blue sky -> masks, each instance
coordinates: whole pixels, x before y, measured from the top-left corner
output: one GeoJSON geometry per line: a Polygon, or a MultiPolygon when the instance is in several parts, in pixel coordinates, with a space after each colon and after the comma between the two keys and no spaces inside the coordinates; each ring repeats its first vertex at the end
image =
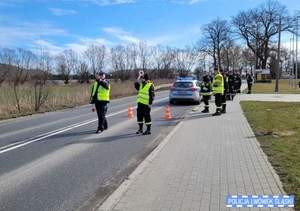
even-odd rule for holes
{"type": "MultiPolygon", "coordinates": [[[[15,48],[19,47],[30,50],[36,49],[38,45],[54,53],[58,53],[70,48],[78,52],[83,52],[88,45],[104,45],[108,47],[112,47],[119,44],[124,45],[146,41],[150,45],[155,45],[159,44],[172,47],[183,48],[196,42],[201,36],[201,26],[210,22],[218,17],[229,21],[231,17],[237,15],[239,11],[247,10],[253,8],[262,3],[262,0],[0,0],[0,47],[15,48]]],[[[279,0],[284,5],[286,5],[291,14],[296,10],[300,10],[300,0],[279,0]]]]}

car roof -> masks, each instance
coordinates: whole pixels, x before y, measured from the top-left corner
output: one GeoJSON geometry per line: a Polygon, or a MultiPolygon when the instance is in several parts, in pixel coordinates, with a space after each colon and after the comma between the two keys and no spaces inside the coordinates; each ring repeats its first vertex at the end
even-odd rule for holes
{"type": "Polygon", "coordinates": [[[176,79],[176,82],[192,82],[199,81],[195,78],[197,77],[180,77],[180,79],[179,77],[177,81],[176,79]]]}

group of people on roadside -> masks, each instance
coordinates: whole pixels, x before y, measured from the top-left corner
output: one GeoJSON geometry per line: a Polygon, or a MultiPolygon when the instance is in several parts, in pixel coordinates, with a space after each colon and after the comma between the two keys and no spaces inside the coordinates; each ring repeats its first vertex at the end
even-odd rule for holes
{"type": "MultiPolygon", "coordinates": [[[[241,92],[242,79],[239,72],[226,71],[224,72],[222,68],[214,68],[214,75],[212,76],[209,71],[204,71],[201,86],[201,93],[204,104],[204,110],[200,111],[203,113],[209,113],[209,101],[212,94],[215,98],[216,112],[211,115],[216,116],[226,113],[226,100],[233,100],[236,94],[241,92]]],[[[134,83],[134,88],[139,91],[136,99],[137,105],[137,123],[139,127],[136,133],[146,135],[151,134],[151,106],[153,103],[155,95],[154,90],[154,84],[150,82],[148,74],[141,74],[134,83]],[[144,132],[143,127],[145,123],[146,129],[144,132]]],[[[90,99],[90,103],[95,104],[98,118],[98,125],[96,133],[102,133],[103,131],[108,129],[108,125],[106,117],[108,107],[107,105],[110,101],[110,92],[111,86],[108,80],[105,79],[105,71],[100,71],[95,74],[96,79],[93,85],[90,99]]],[[[248,86],[248,94],[251,94],[251,89],[253,81],[252,75],[248,72],[246,74],[246,79],[248,86]]]]}
{"type": "MultiPolygon", "coordinates": [[[[140,134],[147,135],[151,134],[151,106],[154,100],[155,95],[154,90],[154,84],[150,82],[148,74],[141,74],[134,83],[134,86],[138,93],[136,101],[137,103],[137,121],[139,128],[136,134],[140,134]],[[143,131],[143,127],[144,123],[146,125],[146,129],[147,130],[143,131]]],[[[95,81],[93,85],[91,94],[90,99],[90,104],[95,104],[95,108],[97,113],[98,119],[98,125],[96,133],[102,133],[103,131],[108,129],[108,125],[106,117],[107,112],[108,108],[107,104],[110,102],[110,91],[111,87],[109,81],[105,79],[105,71],[99,71],[95,73],[95,81]]]]}
{"type": "MultiPolygon", "coordinates": [[[[203,72],[204,74],[202,79],[201,88],[202,101],[204,102],[204,110],[200,111],[203,113],[209,113],[209,100],[211,99],[211,95],[214,95],[215,98],[216,112],[211,115],[215,116],[219,116],[223,113],[226,113],[227,100],[233,100],[236,94],[241,92],[242,78],[239,72],[225,71],[221,68],[214,68],[214,73],[213,77],[207,70],[203,72]]],[[[252,75],[248,72],[246,72],[246,79],[248,86],[248,93],[246,94],[251,94],[251,89],[253,82],[252,75]]]]}

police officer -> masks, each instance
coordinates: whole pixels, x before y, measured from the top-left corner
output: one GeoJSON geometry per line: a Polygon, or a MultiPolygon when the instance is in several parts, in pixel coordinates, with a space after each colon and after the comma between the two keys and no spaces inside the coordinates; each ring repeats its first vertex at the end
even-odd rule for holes
{"type": "Polygon", "coordinates": [[[214,93],[215,99],[216,111],[213,115],[212,113],[213,116],[217,116],[221,115],[222,105],[222,97],[224,93],[224,80],[222,74],[220,73],[218,68],[214,68],[214,73],[212,85],[213,95],[214,93]]]}
{"type": "Polygon", "coordinates": [[[96,80],[93,85],[93,86],[90,99],[92,104],[95,104],[96,112],[97,110],[98,122],[98,128],[96,132],[96,133],[100,133],[107,129],[108,127],[107,121],[106,118],[107,108],[108,110],[107,104],[109,103],[110,99],[110,85],[109,81],[105,79],[105,72],[101,70],[95,74],[96,80]]]}
{"type": "Polygon", "coordinates": [[[137,122],[139,126],[139,128],[136,134],[141,134],[146,135],[151,134],[151,123],[152,125],[150,111],[151,113],[151,106],[154,100],[155,95],[154,90],[154,85],[149,81],[149,77],[148,74],[145,74],[140,77],[140,80],[136,80],[134,84],[135,89],[139,90],[138,94],[136,102],[137,102],[137,122]],[[144,133],[143,130],[143,126],[144,122],[147,127],[146,131],[144,133]]]}
{"type": "Polygon", "coordinates": [[[204,70],[203,73],[204,74],[202,79],[201,88],[201,93],[203,100],[204,104],[204,110],[200,111],[203,113],[209,113],[209,100],[211,96],[212,92],[211,91],[211,77],[209,75],[208,71],[204,70]]]}

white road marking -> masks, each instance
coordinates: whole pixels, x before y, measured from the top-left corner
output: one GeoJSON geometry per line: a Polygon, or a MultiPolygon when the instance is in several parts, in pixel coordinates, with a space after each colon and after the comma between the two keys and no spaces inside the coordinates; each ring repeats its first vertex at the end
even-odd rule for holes
{"type": "MultiPolygon", "coordinates": [[[[11,144],[1,147],[0,148],[0,154],[19,148],[36,142],[47,138],[53,136],[70,130],[75,128],[83,126],[89,124],[98,120],[98,118],[95,118],[91,120],[88,120],[78,123],[59,129],[45,133],[29,139],[21,141],[11,144]]],[[[107,117],[109,117],[125,112],[129,111],[126,109],[127,110],[122,110],[118,112],[117,112],[107,115],[107,117]]],[[[166,99],[168,98],[163,98],[161,99],[154,102],[158,102],[166,99]]],[[[133,106],[133,108],[136,108],[138,106],[133,106]]]]}

